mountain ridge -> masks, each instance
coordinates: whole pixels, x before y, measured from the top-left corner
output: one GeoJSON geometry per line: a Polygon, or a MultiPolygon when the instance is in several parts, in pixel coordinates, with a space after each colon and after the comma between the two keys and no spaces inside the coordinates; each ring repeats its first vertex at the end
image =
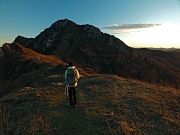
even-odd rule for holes
{"type": "Polygon", "coordinates": [[[175,47],[169,48],[161,48],[163,47],[159,48],[150,47],[146,49],[154,50],[158,50],[167,51],[180,52],[180,48],[173,48],[175,47]]]}
{"type": "MultiPolygon", "coordinates": [[[[180,67],[178,64],[179,55],[174,52],[165,52],[161,56],[162,52],[154,51],[153,50],[153,55],[149,55],[150,51],[143,51],[143,49],[138,49],[132,48],[128,46],[122,41],[114,36],[101,32],[99,28],[88,24],[83,25],[79,25],[67,19],[57,21],[34,38],[28,38],[20,36],[17,37],[12,44],[17,44],[24,46],[25,48],[22,49],[28,48],[36,52],[38,54],[33,54],[32,58],[39,54],[46,55],[51,55],[62,61],[61,63],[67,63],[71,61],[81,69],[83,69],[82,72],[95,73],[93,72],[104,74],[115,74],[127,78],[135,79],[150,83],[158,84],[166,86],[171,86],[176,88],[180,88],[180,67]],[[173,59],[174,55],[178,57],[174,61],[173,59]],[[154,53],[154,52],[158,52],[158,55],[154,53]]],[[[8,56],[13,58],[12,51],[16,53],[16,50],[11,49],[11,44],[4,44],[2,47],[3,52],[6,59],[8,56]]],[[[8,68],[7,69],[11,68],[10,64],[7,64],[8,68]]],[[[15,68],[19,68],[18,63],[15,68]]],[[[1,65],[1,69],[5,66],[1,65]]],[[[3,59],[3,57],[0,58],[3,59]]],[[[46,61],[46,59],[43,60],[46,61]]]]}

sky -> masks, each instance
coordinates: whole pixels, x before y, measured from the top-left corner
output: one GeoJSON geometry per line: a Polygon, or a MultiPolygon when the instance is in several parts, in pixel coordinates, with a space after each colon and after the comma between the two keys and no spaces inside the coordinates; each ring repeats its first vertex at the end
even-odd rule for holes
{"type": "Polygon", "coordinates": [[[152,47],[157,48],[161,47],[166,48],[172,48],[170,47],[180,48],[180,0],[0,0],[0,46],[6,43],[12,43],[17,36],[19,35],[30,38],[34,38],[45,29],[51,26],[51,24],[59,20],[66,18],[80,25],[86,24],[90,24],[96,27],[100,28],[101,31],[108,34],[113,35],[121,40],[129,46],[137,48],[140,47],[152,47]]]}

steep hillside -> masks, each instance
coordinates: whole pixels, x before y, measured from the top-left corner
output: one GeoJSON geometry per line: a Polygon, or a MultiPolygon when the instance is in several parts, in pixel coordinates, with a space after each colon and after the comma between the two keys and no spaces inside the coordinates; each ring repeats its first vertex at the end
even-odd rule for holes
{"type": "Polygon", "coordinates": [[[50,84],[51,80],[62,82],[63,80],[63,76],[58,76],[57,71],[50,74],[43,77],[43,81],[38,82],[39,86],[33,84],[28,87],[25,87],[3,97],[0,101],[0,123],[1,131],[7,135],[42,134],[65,135],[69,134],[78,135],[97,135],[101,134],[106,135],[112,134],[113,135],[121,134],[126,135],[136,134],[147,135],[153,135],[158,134],[162,135],[169,134],[178,134],[180,130],[180,118],[179,120],[180,112],[180,91],[176,89],[152,85],[128,79],[126,79],[111,75],[101,75],[85,76],[80,79],[78,89],[77,87],[78,103],[78,107],[69,109],[67,96],[64,93],[64,86],[55,87],[50,84]]]}
{"type": "MultiPolygon", "coordinates": [[[[11,43],[13,44],[4,44],[3,46],[3,50],[7,49],[4,52],[4,56],[0,58],[0,97],[5,94],[15,90],[15,86],[16,84],[14,83],[12,83],[18,79],[24,80],[23,79],[31,72],[38,72],[42,70],[44,70],[44,68],[51,68],[52,66],[54,67],[60,65],[64,65],[63,61],[56,57],[51,55],[47,55],[39,54],[35,52],[30,49],[24,47],[19,44],[15,43],[11,43]]],[[[23,84],[18,86],[20,88],[21,88],[27,85],[30,85],[33,81],[36,81],[33,79],[32,78],[31,83],[28,84],[26,80],[25,82],[25,79],[23,84]]]]}
{"type": "Polygon", "coordinates": [[[176,83],[179,88],[179,84],[180,80],[178,76],[180,76],[180,53],[176,52],[168,51],[167,52],[158,50],[141,49],[139,49],[139,51],[147,55],[146,60],[154,59],[155,60],[157,64],[153,66],[157,66],[162,67],[158,69],[160,70],[158,70],[162,77],[159,78],[165,78],[161,80],[171,80],[168,82],[172,82],[172,81],[176,82],[176,83]]]}
{"type": "Polygon", "coordinates": [[[172,70],[176,69],[180,69],[180,53],[179,53],[175,51],[168,51],[164,52],[166,51],[157,50],[151,51],[153,50],[145,49],[140,49],[138,50],[145,54],[149,56],[154,58],[166,66],[170,66],[168,67],[174,69],[172,70]]]}

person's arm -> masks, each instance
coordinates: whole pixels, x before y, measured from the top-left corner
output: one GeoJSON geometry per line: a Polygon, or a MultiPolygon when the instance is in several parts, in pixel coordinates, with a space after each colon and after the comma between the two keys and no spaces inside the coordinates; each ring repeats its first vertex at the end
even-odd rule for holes
{"type": "Polygon", "coordinates": [[[77,69],[75,69],[77,74],[76,73],[76,78],[79,79],[80,77],[79,73],[77,69]]]}
{"type": "Polygon", "coordinates": [[[67,69],[65,72],[64,78],[65,77],[66,80],[67,76],[67,69]]]}

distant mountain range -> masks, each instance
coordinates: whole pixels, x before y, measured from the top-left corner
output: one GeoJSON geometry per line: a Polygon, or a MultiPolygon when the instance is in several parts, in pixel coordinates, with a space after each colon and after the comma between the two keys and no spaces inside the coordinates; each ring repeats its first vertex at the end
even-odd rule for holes
{"type": "MultiPolygon", "coordinates": [[[[22,36],[18,36],[13,43],[9,44],[5,43],[0,49],[0,75],[1,89],[9,87],[11,90],[14,86],[8,84],[14,84],[19,78],[23,79],[23,76],[31,72],[40,71],[41,68],[51,67],[55,67],[59,65],[60,71],[64,71],[66,68],[66,64],[71,61],[82,71],[80,72],[91,74],[91,73],[110,74],[115,74],[119,76],[140,80],[145,82],[174,87],[180,88],[180,53],[172,51],[165,52],[165,51],[145,49],[136,49],[128,46],[122,41],[114,36],[101,32],[99,28],[88,24],[84,25],[79,25],[72,21],[67,19],[57,21],[34,38],[27,38],[22,36]]],[[[25,85],[22,83],[23,86],[30,85],[34,80],[30,83],[25,85]]]]}
{"type": "Polygon", "coordinates": [[[151,50],[156,50],[169,51],[180,52],[180,48],[157,48],[149,47],[151,48],[147,48],[151,50]]]}

